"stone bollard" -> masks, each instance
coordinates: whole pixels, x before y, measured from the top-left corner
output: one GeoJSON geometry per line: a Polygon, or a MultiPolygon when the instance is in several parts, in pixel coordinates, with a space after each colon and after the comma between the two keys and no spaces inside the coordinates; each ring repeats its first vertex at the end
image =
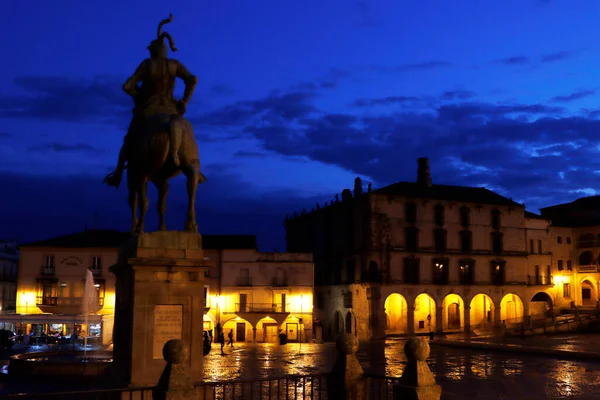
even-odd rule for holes
{"type": "Polygon", "coordinates": [[[331,372],[327,378],[327,391],[329,400],[362,400],[366,399],[366,388],[363,375],[363,370],[358,361],[356,354],[359,345],[357,337],[353,334],[341,334],[336,343],[337,353],[337,358],[331,372]]]}
{"type": "Polygon", "coordinates": [[[183,341],[179,339],[171,339],[163,346],[163,357],[167,363],[153,394],[153,400],[196,400],[197,396],[193,380],[190,375],[189,366],[184,364],[188,357],[188,351],[187,347],[183,341]]]}
{"type": "Polygon", "coordinates": [[[394,385],[394,400],[440,400],[441,394],[441,386],[436,384],[434,377],[426,362],[426,360],[430,353],[430,348],[428,343],[422,339],[413,338],[407,341],[404,347],[404,351],[407,359],[406,365],[398,384],[394,385]]]}

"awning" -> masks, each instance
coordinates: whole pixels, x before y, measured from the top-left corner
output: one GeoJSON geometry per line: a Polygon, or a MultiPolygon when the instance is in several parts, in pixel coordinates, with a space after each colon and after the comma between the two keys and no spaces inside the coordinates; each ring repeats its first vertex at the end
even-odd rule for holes
{"type": "MultiPolygon", "coordinates": [[[[56,324],[80,324],[85,323],[86,317],[82,315],[66,315],[44,314],[5,314],[0,316],[0,322],[43,324],[41,323],[56,324]]],[[[89,315],[87,318],[89,323],[100,323],[104,319],[112,319],[115,317],[111,315],[89,315]]]]}

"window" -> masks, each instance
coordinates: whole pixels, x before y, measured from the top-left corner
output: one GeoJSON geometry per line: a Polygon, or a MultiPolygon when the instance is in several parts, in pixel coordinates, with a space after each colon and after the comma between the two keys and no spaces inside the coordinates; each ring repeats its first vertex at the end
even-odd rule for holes
{"type": "Polygon", "coordinates": [[[99,256],[95,256],[93,257],[92,258],[92,268],[95,269],[101,269],[102,266],[101,261],[101,257],[99,256]]]}
{"type": "Polygon", "coordinates": [[[563,240],[562,242],[562,236],[557,236],[557,244],[562,244],[563,240]]]}
{"type": "Polygon", "coordinates": [[[503,261],[492,261],[491,266],[491,276],[492,284],[497,285],[503,285],[504,283],[504,278],[505,262],[503,261]]]}
{"type": "Polygon", "coordinates": [[[251,284],[250,281],[249,268],[240,268],[239,273],[237,285],[240,286],[248,286],[251,284]]]}
{"type": "Polygon", "coordinates": [[[404,283],[409,284],[419,284],[420,279],[419,268],[420,268],[419,259],[415,257],[408,257],[404,259],[404,283]]]}
{"type": "Polygon", "coordinates": [[[467,228],[470,226],[470,209],[467,207],[462,207],[460,210],[460,222],[462,227],[467,228]]]}
{"type": "Polygon", "coordinates": [[[561,271],[564,269],[563,264],[563,260],[558,260],[558,270],[561,271]]]}
{"type": "Polygon", "coordinates": [[[535,240],[531,239],[530,240],[529,246],[530,248],[529,252],[532,254],[534,253],[534,241],[535,240]]]}
{"type": "Polygon", "coordinates": [[[495,254],[501,254],[503,251],[503,234],[500,232],[493,232],[492,235],[492,253],[495,254]]]}
{"type": "Polygon", "coordinates": [[[495,230],[500,230],[501,223],[500,218],[500,211],[498,210],[492,210],[491,215],[491,221],[492,229],[495,230]]]}
{"type": "Polygon", "coordinates": [[[50,268],[54,267],[54,256],[46,256],[44,259],[44,266],[50,268]]]}
{"type": "Polygon", "coordinates": [[[538,253],[541,254],[542,254],[542,240],[538,240],[538,253]]]}
{"type": "Polygon", "coordinates": [[[568,271],[572,271],[572,262],[571,260],[567,260],[567,269],[568,271]]]}
{"type": "Polygon", "coordinates": [[[417,251],[418,247],[418,229],[414,227],[410,227],[405,229],[405,233],[406,247],[407,251],[413,252],[417,251]]]}
{"type": "Polygon", "coordinates": [[[208,302],[208,287],[205,286],[204,289],[204,304],[205,308],[207,308],[209,303],[208,302]]]}
{"type": "Polygon", "coordinates": [[[448,284],[449,270],[449,264],[447,259],[433,259],[433,284],[448,284]]]}
{"type": "Polygon", "coordinates": [[[435,251],[438,252],[445,252],[446,250],[446,230],[441,228],[439,228],[434,231],[434,243],[435,251]]]}
{"type": "Polygon", "coordinates": [[[566,244],[570,245],[571,243],[571,237],[566,237],[566,244]]]}
{"type": "Polygon", "coordinates": [[[570,298],[571,296],[570,284],[568,283],[563,283],[563,297],[570,298]]]}
{"type": "Polygon", "coordinates": [[[460,232],[461,250],[462,253],[470,253],[472,250],[472,232],[467,230],[460,232]]]}
{"type": "Polygon", "coordinates": [[[474,280],[474,260],[461,260],[459,263],[459,280],[460,284],[465,285],[469,285],[473,284],[474,280]]]}
{"type": "Polygon", "coordinates": [[[407,223],[411,224],[415,224],[417,219],[417,205],[414,203],[406,203],[405,206],[405,219],[407,223]]]}
{"type": "Polygon", "coordinates": [[[435,225],[439,226],[443,226],[445,222],[445,210],[443,205],[436,205],[434,209],[434,221],[435,225]]]}

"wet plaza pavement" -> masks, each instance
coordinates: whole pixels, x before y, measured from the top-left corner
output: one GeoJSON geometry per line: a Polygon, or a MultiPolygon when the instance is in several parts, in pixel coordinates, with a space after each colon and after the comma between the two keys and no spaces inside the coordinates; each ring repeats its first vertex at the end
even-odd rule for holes
{"type": "MultiPolygon", "coordinates": [[[[442,389],[442,398],[447,400],[482,399],[540,400],[545,399],[600,399],[600,362],[572,361],[537,355],[433,346],[428,363],[442,389]]],[[[271,344],[240,344],[225,348],[225,355],[221,356],[218,345],[214,345],[209,355],[205,357],[205,379],[209,381],[221,381],[239,379],[248,379],[296,374],[302,375],[329,372],[335,362],[336,352],[334,343],[319,344],[289,344],[285,345],[271,344]]],[[[361,343],[357,355],[365,372],[380,375],[401,376],[406,360],[403,351],[404,339],[392,339],[385,341],[361,343]]],[[[600,351],[600,335],[556,335],[522,339],[518,338],[481,338],[480,340],[522,345],[583,351],[600,351]]],[[[60,348],[32,347],[27,349],[16,346],[11,353],[39,351],[56,351],[60,348]]],[[[459,336],[446,338],[456,340],[459,336]]],[[[0,383],[0,394],[4,391],[0,383]]]]}
{"type": "MultiPolygon", "coordinates": [[[[464,349],[433,347],[428,363],[442,389],[442,398],[449,400],[468,399],[525,399],[534,400],[567,398],[572,399],[600,399],[600,363],[562,360],[525,354],[514,354],[464,349]]],[[[302,344],[301,350],[298,344],[290,344],[282,346],[270,344],[242,344],[226,350],[223,357],[216,345],[205,359],[205,379],[213,380],[249,379],[263,377],[274,377],[289,374],[310,374],[330,371],[336,356],[335,345],[331,343],[321,344],[302,344]]],[[[404,339],[361,343],[357,356],[366,372],[391,376],[401,376],[406,359],[403,353],[404,339]]]]}

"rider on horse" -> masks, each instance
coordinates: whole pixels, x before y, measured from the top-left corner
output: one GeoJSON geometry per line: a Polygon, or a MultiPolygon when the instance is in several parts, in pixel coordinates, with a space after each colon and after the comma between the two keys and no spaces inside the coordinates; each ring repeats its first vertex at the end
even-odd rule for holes
{"type": "MultiPolygon", "coordinates": [[[[117,167],[115,171],[107,176],[104,180],[108,185],[118,187],[121,181],[126,162],[135,150],[131,148],[132,137],[140,132],[146,119],[159,115],[167,115],[170,123],[184,114],[186,110],[186,106],[192,96],[197,80],[179,61],[167,58],[168,49],[164,42],[164,38],[168,39],[171,50],[175,53],[176,49],[172,37],[166,32],[162,32],[162,26],[172,21],[172,14],[169,18],[161,21],[158,27],[158,34],[157,39],[153,40],[148,47],[150,58],[143,61],[138,67],[133,75],[123,84],[123,90],[134,99],[133,117],[121,148],[117,167]],[[173,95],[176,78],[183,79],[185,86],[183,98],[177,102],[173,95]]],[[[170,129],[170,154],[173,162],[178,166],[179,162],[178,154],[181,138],[175,129],[170,129]]]]}

